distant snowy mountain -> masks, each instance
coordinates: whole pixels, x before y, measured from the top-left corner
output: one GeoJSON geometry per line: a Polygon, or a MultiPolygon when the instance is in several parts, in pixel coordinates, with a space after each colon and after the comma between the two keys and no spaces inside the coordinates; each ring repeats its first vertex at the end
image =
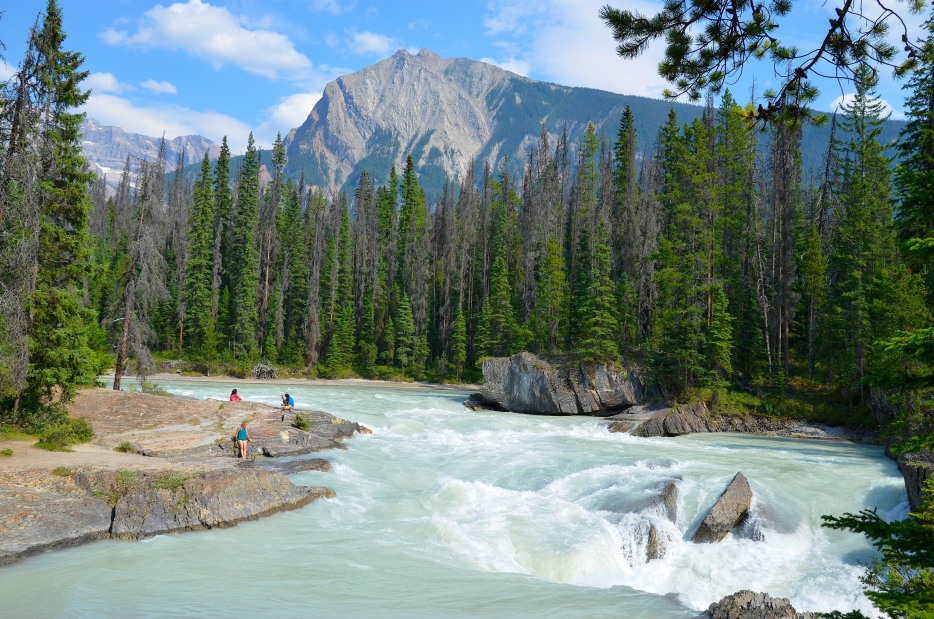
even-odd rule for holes
{"type": "MultiPolygon", "coordinates": [[[[134,172],[138,169],[134,159],[155,161],[158,156],[161,138],[129,133],[118,127],[104,126],[93,119],[86,118],[82,126],[82,143],[85,157],[99,177],[106,176],[107,185],[112,191],[119,183],[128,155],[131,159],[131,168],[134,172]]],[[[219,155],[219,146],[207,138],[197,135],[177,137],[166,141],[166,150],[167,172],[175,168],[179,154],[184,153],[186,165],[200,162],[206,151],[213,160],[219,155]]]]}

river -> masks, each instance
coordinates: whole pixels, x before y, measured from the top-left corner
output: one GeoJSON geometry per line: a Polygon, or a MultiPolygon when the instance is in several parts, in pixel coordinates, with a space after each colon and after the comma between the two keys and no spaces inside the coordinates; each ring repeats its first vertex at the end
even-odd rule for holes
{"type": "Polygon", "coordinates": [[[105,617],[538,618],[690,618],[725,595],[746,588],[789,598],[798,610],[873,609],[861,592],[860,564],[875,555],[862,536],[820,528],[820,516],[876,507],[884,517],[901,517],[908,511],[904,484],[895,466],[876,446],[711,434],[651,440],[610,433],[599,419],[543,417],[466,410],[461,404],[467,393],[370,387],[306,386],[172,381],[161,383],[169,392],[193,397],[225,399],[233,386],[247,399],[275,405],[286,388],[301,408],[319,409],[369,426],[374,433],[347,440],[347,449],[314,454],[332,460],[334,470],[293,475],[297,484],[324,485],[336,490],[337,498],[220,531],[159,536],[139,542],[107,541],[37,556],[0,570],[2,617],[105,617]],[[754,492],[753,509],[743,530],[716,544],[692,544],[684,539],[737,471],[743,471],[754,492]],[[681,502],[676,526],[663,517],[653,501],[668,481],[677,481],[681,502]],[[669,539],[664,558],[646,563],[647,531],[652,523],[669,539]]]}

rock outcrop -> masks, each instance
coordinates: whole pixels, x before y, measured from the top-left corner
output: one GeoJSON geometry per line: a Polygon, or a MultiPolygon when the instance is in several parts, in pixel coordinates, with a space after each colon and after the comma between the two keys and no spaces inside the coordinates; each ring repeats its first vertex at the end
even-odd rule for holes
{"type": "Polygon", "coordinates": [[[718,602],[712,603],[709,607],[704,616],[710,619],[814,619],[815,615],[810,612],[798,613],[787,598],[774,598],[765,593],[759,593],[747,590],[743,590],[723,598],[718,602]]]}
{"type": "MultiPolygon", "coordinates": [[[[639,404],[644,400],[644,388],[636,368],[619,368],[608,364],[582,363],[569,367],[557,368],[533,354],[525,352],[506,358],[490,358],[484,361],[482,368],[484,380],[481,390],[481,401],[493,408],[515,412],[548,415],[603,415],[639,404]]],[[[470,402],[476,407],[478,401],[474,397],[470,402]]]]}
{"type": "Polygon", "coordinates": [[[934,454],[927,451],[901,455],[897,457],[898,466],[904,478],[910,506],[912,510],[919,509],[923,502],[923,490],[925,482],[934,472],[934,454]]]}
{"type": "MultiPolygon", "coordinates": [[[[874,443],[877,439],[877,432],[859,428],[844,428],[804,422],[800,420],[750,415],[714,415],[702,401],[693,404],[671,408],[664,408],[656,411],[631,431],[632,436],[649,437],[671,437],[703,432],[732,432],[748,434],[794,438],[838,440],[846,440],[863,443],[874,443]]],[[[609,431],[621,431],[612,427],[609,431]]],[[[619,418],[614,417],[614,422],[619,418]]]]}
{"type": "Polygon", "coordinates": [[[707,513],[691,540],[696,543],[706,543],[720,541],[745,519],[751,504],[752,492],[748,482],[740,471],[734,477],[726,489],[707,513]]]}

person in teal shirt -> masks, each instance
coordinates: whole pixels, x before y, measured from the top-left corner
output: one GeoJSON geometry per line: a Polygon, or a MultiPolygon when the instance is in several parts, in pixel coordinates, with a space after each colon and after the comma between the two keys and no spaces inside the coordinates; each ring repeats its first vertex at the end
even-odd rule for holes
{"type": "Polygon", "coordinates": [[[240,458],[246,459],[247,456],[248,442],[252,442],[252,439],[249,437],[247,429],[247,422],[243,420],[237,434],[237,440],[240,452],[240,458]]]}

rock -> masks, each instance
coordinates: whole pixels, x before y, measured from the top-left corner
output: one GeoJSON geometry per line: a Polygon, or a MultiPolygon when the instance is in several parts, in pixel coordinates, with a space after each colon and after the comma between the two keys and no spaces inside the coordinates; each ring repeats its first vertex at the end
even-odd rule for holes
{"type": "Polygon", "coordinates": [[[478,393],[474,393],[469,396],[468,399],[463,402],[463,405],[470,410],[474,411],[487,410],[501,410],[496,405],[485,400],[482,395],[478,393]]]}
{"type": "Polygon", "coordinates": [[[676,482],[672,481],[666,484],[661,495],[661,505],[664,509],[665,515],[672,523],[677,524],[677,518],[679,494],[676,482]]]}
{"type": "Polygon", "coordinates": [[[723,597],[719,602],[712,603],[709,607],[704,616],[713,619],[814,619],[815,615],[810,612],[798,613],[787,598],[774,598],[765,593],[759,593],[746,590],[723,597]]]}
{"type": "Polygon", "coordinates": [[[635,427],[635,423],[631,421],[614,421],[608,425],[609,432],[614,433],[623,433],[628,432],[635,427]]]}
{"type": "Polygon", "coordinates": [[[47,471],[18,471],[14,481],[0,485],[0,567],[18,560],[48,550],[76,546],[107,537],[111,522],[111,507],[105,500],[82,491],[69,476],[49,475],[47,471]]]}
{"type": "Polygon", "coordinates": [[[655,437],[660,436],[669,437],[702,432],[716,431],[716,425],[710,420],[707,406],[702,401],[689,406],[659,410],[633,430],[632,435],[643,437],[655,437]]]}
{"type": "Polygon", "coordinates": [[[259,461],[250,461],[242,463],[245,466],[256,465],[288,475],[296,473],[314,470],[314,471],[327,472],[331,470],[331,462],[320,458],[314,458],[312,459],[302,459],[283,462],[263,459],[259,461]]]}
{"type": "Polygon", "coordinates": [[[73,473],[76,483],[95,496],[101,496],[113,506],[109,536],[121,539],[136,539],[171,532],[198,530],[231,526],[239,522],[282,511],[298,508],[318,498],[335,496],[333,492],[325,488],[295,486],[284,474],[259,468],[234,470],[229,468],[207,470],[173,469],[161,471],[90,471],[73,473]]]}
{"type": "Polygon", "coordinates": [[[649,529],[647,543],[647,561],[649,561],[663,558],[667,551],[667,545],[668,537],[659,530],[653,523],[649,529]]]}
{"type": "Polygon", "coordinates": [[[741,472],[738,472],[704,518],[691,541],[697,543],[706,543],[720,541],[736,526],[741,523],[748,513],[751,504],[752,492],[748,482],[741,472]]]}
{"type": "Polygon", "coordinates": [[[644,398],[644,389],[636,369],[622,369],[608,364],[582,363],[572,367],[556,368],[532,353],[523,352],[508,358],[488,358],[483,363],[484,380],[479,400],[489,406],[514,412],[551,415],[604,414],[640,403],[644,398]]]}
{"type": "Polygon", "coordinates": [[[911,453],[898,456],[897,460],[898,466],[902,473],[904,478],[911,510],[918,510],[923,504],[923,490],[925,482],[934,472],[934,453],[923,451],[919,453],[911,453]]]}
{"type": "Polygon", "coordinates": [[[262,363],[258,363],[253,367],[251,374],[253,378],[260,379],[273,379],[277,378],[277,374],[276,370],[273,366],[262,363]]]}

